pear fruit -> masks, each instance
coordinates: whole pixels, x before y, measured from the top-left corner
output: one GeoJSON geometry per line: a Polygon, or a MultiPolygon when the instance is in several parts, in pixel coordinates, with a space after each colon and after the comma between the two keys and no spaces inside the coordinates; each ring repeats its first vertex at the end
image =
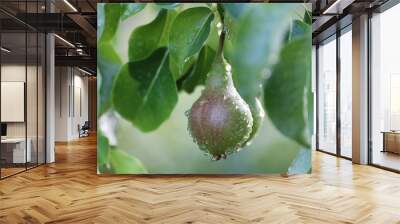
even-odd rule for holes
{"type": "Polygon", "coordinates": [[[233,84],[230,66],[220,54],[216,58],[207,77],[205,86],[199,99],[195,102],[187,113],[188,117],[188,128],[190,133],[194,140],[198,145],[200,149],[211,155],[214,160],[225,159],[227,155],[239,151],[249,137],[252,132],[253,121],[252,114],[248,105],[241,97],[235,88],[233,84]]]}

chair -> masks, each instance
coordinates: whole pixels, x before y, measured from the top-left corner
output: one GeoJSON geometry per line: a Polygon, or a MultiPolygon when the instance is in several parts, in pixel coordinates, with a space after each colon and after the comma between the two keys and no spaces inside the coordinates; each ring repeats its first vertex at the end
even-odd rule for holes
{"type": "Polygon", "coordinates": [[[87,137],[89,134],[90,125],[89,121],[85,121],[85,122],[81,127],[78,123],[78,126],[79,138],[83,137],[87,137]]]}

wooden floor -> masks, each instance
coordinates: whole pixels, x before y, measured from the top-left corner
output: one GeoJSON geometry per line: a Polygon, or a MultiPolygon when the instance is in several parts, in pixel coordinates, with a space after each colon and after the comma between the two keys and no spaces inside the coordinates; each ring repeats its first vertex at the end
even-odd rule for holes
{"type": "Polygon", "coordinates": [[[377,164],[382,166],[391,168],[396,170],[400,170],[400,155],[398,154],[393,153],[389,152],[383,152],[376,150],[373,155],[373,160],[374,164],[377,164]]]}
{"type": "Polygon", "coordinates": [[[400,223],[400,175],[372,167],[353,165],[348,161],[318,152],[313,154],[313,173],[309,175],[298,175],[287,178],[278,176],[102,176],[96,175],[96,142],[94,137],[77,142],[57,145],[57,163],[40,167],[0,181],[0,223],[119,223],[282,223],[371,223],[375,224],[400,223]]]}
{"type": "Polygon", "coordinates": [[[2,179],[4,177],[10,176],[17,173],[22,172],[26,170],[24,166],[23,168],[1,168],[1,175],[2,179]]]}
{"type": "Polygon", "coordinates": [[[2,167],[1,170],[1,178],[5,178],[9,176],[14,175],[18,173],[26,171],[26,169],[31,169],[36,167],[38,165],[36,164],[29,164],[28,162],[27,167],[24,166],[26,165],[18,165],[18,167],[2,167]]]}

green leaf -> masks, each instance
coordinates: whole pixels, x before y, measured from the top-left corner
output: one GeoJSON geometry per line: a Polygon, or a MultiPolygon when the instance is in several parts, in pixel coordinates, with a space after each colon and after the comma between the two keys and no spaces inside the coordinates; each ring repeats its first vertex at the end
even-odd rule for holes
{"type": "Polygon", "coordinates": [[[188,73],[190,69],[193,65],[197,58],[197,55],[192,55],[194,56],[189,57],[184,63],[182,72],[179,72],[179,68],[178,64],[174,62],[172,58],[170,57],[169,63],[169,67],[171,72],[173,76],[176,81],[180,79],[186,74],[188,73]]]}
{"type": "Polygon", "coordinates": [[[287,173],[288,175],[301,174],[310,173],[311,171],[311,162],[312,164],[311,157],[311,150],[309,149],[300,149],[294,160],[292,161],[291,165],[288,169],[287,173]]]}
{"type": "Polygon", "coordinates": [[[100,42],[98,46],[98,52],[97,59],[98,63],[97,65],[99,72],[100,79],[101,81],[99,87],[99,109],[98,114],[100,115],[108,109],[111,106],[110,99],[111,90],[115,77],[118,73],[122,64],[121,59],[115,51],[111,43],[102,43],[100,42]]]}
{"type": "Polygon", "coordinates": [[[194,55],[199,52],[202,47],[207,39],[210,32],[210,24],[214,17],[214,16],[210,9],[206,7],[196,7],[194,8],[190,8],[181,12],[175,19],[173,23],[170,31],[169,42],[169,47],[171,59],[170,58],[172,64],[173,62],[178,69],[178,77],[181,77],[184,73],[184,66],[186,61],[190,57],[194,55]]]}
{"type": "Polygon", "coordinates": [[[314,126],[314,96],[312,90],[312,75],[308,75],[310,76],[307,76],[306,85],[306,103],[308,115],[308,132],[306,135],[307,137],[308,135],[310,139],[312,137],[314,126]]]}
{"type": "Polygon", "coordinates": [[[180,5],[179,3],[154,3],[159,7],[165,9],[170,10],[174,9],[180,5]]]}
{"type": "MultiPolygon", "coordinates": [[[[146,170],[140,161],[134,157],[115,147],[110,145],[112,141],[111,136],[106,134],[103,129],[105,124],[107,128],[110,128],[111,123],[102,124],[102,119],[99,120],[100,126],[98,131],[98,135],[97,158],[97,166],[99,174],[116,174],[114,173],[121,174],[146,173],[146,170]]],[[[113,114],[112,110],[107,113],[113,114]]]]}
{"type": "Polygon", "coordinates": [[[120,18],[121,20],[125,20],[130,17],[134,15],[144,9],[146,5],[146,3],[120,3],[122,8],[122,14],[120,18]]]}
{"type": "Polygon", "coordinates": [[[166,48],[160,48],[153,53],[150,57],[144,60],[136,62],[129,62],[123,66],[115,82],[112,96],[114,108],[120,114],[134,125],[144,132],[148,132],[157,129],[164,121],[168,119],[177,102],[178,98],[175,81],[172,76],[168,68],[168,52],[166,48]]]}
{"type": "Polygon", "coordinates": [[[191,93],[194,91],[195,87],[199,85],[203,85],[207,76],[207,75],[211,68],[211,66],[214,60],[216,52],[211,48],[208,46],[204,46],[200,52],[199,57],[193,69],[189,74],[188,77],[185,78],[183,82],[182,87],[186,92],[191,93]]]}
{"type": "Polygon", "coordinates": [[[98,6],[98,11],[99,21],[98,28],[101,34],[98,43],[98,51],[97,58],[98,64],[97,66],[100,74],[99,79],[99,95],[98,97],[99,101],[98,112],[100,116],[103,113],[111,106],[110,99],[110,94],[114,79],[115,76],[118,72],[121,66],[121,60],[118,55],[115,51],[113,47],[113,39],[118,29],[121,14],[123,10],[121,4],[117,3],[100,3],[98,6]]]}
{"type": "Polygon", "coordinates": [[[108,139],[100,132],[102,131],[98,131],[97,134],[97,139],[98,144],[97,151],[97,163],[98,165],[105,164],[108,162],[108,152],[109,148],[108,139]]]}
{"type": "Polygon", "coordinates": [[[102,16],[102,11],[99,11],[100,18],[104,16],[104,26],[103,31],[101,35],[100,42],[104,42],[111,41],[114,37],[118,29],[119,22],[120,20],[120,16],[122,12],[122,6],[118,3],[105,3],[107,4],[101,3],[104,4],[104,15],[103,14],[102,16]]]}
{"type": "Polygon", "coordinates": [[[217,17],[211,22],[210,27],[210,32],[207,39],[205,43],[205,45],[207,45],[213,49],[215,51],[217,51],[219,43],[219,38],[217,25],[220,21],[218,17],[217,17]]]}
{"type": "Polygon", "coordinates": [[[312,12],[306,9],[305,11],[304,20],[303,18],[304,23],[311,25],[312,23],[312,12]]]}
{"type": "Polygon", "coordinates": [[[142,60],[146,58],[152,54],[159,46],[159,45],[167,19],[167,10],[161,10],[157,16],[153,21],[148,24],[139,27],[134,30],[131,35],[129,41],[129,61],[137,61],[142,60]]]}
{"type": "Polygon", "coordinates": [[[168,47],[169,43],[169,35],[172,25],[173,22],[178,14],[176,11],[169,10],[167,14],[167,20],[165,24],[161,38],[159,43],[159,47],[168,47]]]}
{"type": "Polygon", "coordinates": [[[311,26],[299,20],[294,20],[293,22],[292,20],[291,26],[287,33],[287,41],[290,41],[296,38],[301,37],[311,32],[311,26]]]}
{"type": "Polygon", "coordinates": [[[286,32],[290,24],[292,16],[298,4],[254,4],[243,6],[237,2],[234,7],[241,8],[240,15],[236,17],[237,24],[231,26],[235,28],[231,33],[232,37],[232,43],[227,42],[227,47],[224,53],[232,65],[233,78],[235,86],[241,96],[250,107],[255,125],[254,126],[249,141],[253,138],[262,124],[265,113],[258,99],[262,93],[262,85],[265,79],[265,74],[262,76],[273,63],[274,58],[279,52],[286,32]]]}
{"type": "Polygon", "coordinates": [[[237,29],[234,33],[233,42],[233,52],[231,56],[231,62],[233,74],[233,80],[238,91],[244,100],[249,103],[253,99],[261,94],[261,86],[266,78],[261,74],[263,70],[270,67],[279,52],[287,30],[288,29],[293,15],[298,5],[293,3],[287,4],[258,4],[254,3],[249,6],[238,20],[237,29]]]}
{"type": "Polygon", "coordinates": [[[146,169],[145,168],[141,162],[136,158],[130,155],[123,151],[116,148],[111,148],[110,151],[110,162],[114,173],[119,174],[142,174],[147,173],[146,169]]]}
{"type": "Polygon", "coordinates": [[[182,75],[177,81],[176,79],[176,84],[178,92],[181,92],[179,91],[183,90],[183,83],[188,76],[189,78],[189,75],[193,72],[194,68],[194,65],[192,65],[184,75],[182,75]]]}
{"type": "Polygon", "coordinates": [[[280,61],[275,67],[271,76],[264,87],[264,105],[272,122],[279,131],[284,135],[294,140],[305,147],[310,147],[310,137],[308,133],[307,126],[308,114],[306,106],[306,83],[311,75],[311,34],[298,38],[287,44],[283,49],[280,55],[280,61]]]}
{"type": "Polygon", "coordinates": [[[97,164],[98,172],[98,174],[112,174],[116,172],[112,169],[111,165],[107,164],[97,164]]]}

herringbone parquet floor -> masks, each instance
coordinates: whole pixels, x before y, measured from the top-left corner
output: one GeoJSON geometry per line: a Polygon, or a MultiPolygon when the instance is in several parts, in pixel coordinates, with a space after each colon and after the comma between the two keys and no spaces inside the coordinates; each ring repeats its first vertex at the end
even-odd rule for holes
{"type": "Polygon", "coordinates": [[[348,161],[317,152],[313,154],[313,173],[309,175],[298,175],[287,178],[279,176],[125,176],[96,176],[96,139],[92,137],[80,141],[57,145],[57,163],[40,167],[7,179],[0,181],[0,223],[153,223],[303,223],[369,223],[373,224],[400,223],[400,175],[375,168],[366,166],[353,165],[348,161]]]}

